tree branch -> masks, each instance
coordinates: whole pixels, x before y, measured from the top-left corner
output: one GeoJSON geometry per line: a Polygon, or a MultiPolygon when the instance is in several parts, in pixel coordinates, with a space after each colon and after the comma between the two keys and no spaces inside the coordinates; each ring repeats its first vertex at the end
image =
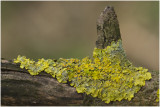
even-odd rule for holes
{"type": "MultiPolygon", "coordinates": [[[[1,87],[2,97],[1,99],[2,105],[8,105],[6,106],[13,105],[26,105],[42,105],[46,106],[49,105],[82,105],[82,98],[83,100],[83,105],[96,105],[103,106],[101,105],[112,106],[127,106],[131,105],[138,106],[143,105],[150,106],[154,106],[159,104],[156,100],[157,95],[156,94],[158,89],[159,79],[158,71],[149,71],[152,75],[152,79],[150,81],[146,81],[145,86],[141,88],[141,90],[136,93],[134,98],[130,101],[126,100],[119,101],[115,101],[108,104],[105,103],[101,101],[101,99],[91,97],[87,95],[86,94],[84,98],[82,94],[77,94],[76,90],[74,87],[70,87],[69,85],[60,83],[55,79],[50,76],[50,75],[43,72],[36,76],[31,76],[28,72],[24,70],[19,68],[19,65],[14,64],[12,61],[10,61],[2,59],[1,62],[1,83],[2,81],[1,87]]],[[[96,47],[100,49],[103,49],[111,45],[112,40],[113,41],[117,42],[121,38],[119,26],[116,14],[115,13],[113,7],[109,6],[107,6],[103,12],[101,14],[97,21],[97,30],[98,38],[96,42],[96,47]]]]}

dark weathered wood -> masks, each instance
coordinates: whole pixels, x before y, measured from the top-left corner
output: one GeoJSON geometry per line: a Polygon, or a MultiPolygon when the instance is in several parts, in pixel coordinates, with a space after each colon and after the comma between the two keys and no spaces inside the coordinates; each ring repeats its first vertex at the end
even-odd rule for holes
{"type": "Polygon", "coordinates": [[[113,7],[112,6],[108,6],[104,9],[105,10],[101,12],[100,16],[97,21],[97,32],[98,38],[96,42],[96,47],[100,49],[104,49],[106,47],[111,44],[112,41],[116,41],[120,39],[121,39],[120,31],[119,26],[118,19],[117,21],[117,16],[115,12],[113,7]]]}
{"type": "Polygon", "coordinates": [[[1,66],[2,64],[1,71],[1,104],[5,106],[51,106],[55,106],[78,105],[82,105],[83,99],[83,94],[79,94],[77,93],[75,88],[70,86],[67,84],[62,84],[60,83],[50,75],[43,72],[36,76],[31,76],[26,70],[20,69],[18,65],[13,64],[13,62],[11,61],[5,60],[1,60],[1,66]]]}

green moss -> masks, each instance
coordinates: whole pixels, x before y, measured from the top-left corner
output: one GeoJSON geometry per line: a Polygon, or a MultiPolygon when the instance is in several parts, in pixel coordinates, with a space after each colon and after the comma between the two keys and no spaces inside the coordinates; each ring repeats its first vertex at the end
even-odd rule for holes
{"type": "Polygon", "coordinates": [[[126,55],[122,47],[122,42],[123,41],[119,40],[116,42],[112,42],[111,45],[104,49],[99,49],[95,48],[93,52],[93,58],[86,57],[81,60],[72,58],[70,59],[65,59],[61,58],[55,62],[55,60],[53,59],[40,59],[36,62],[32,60],[28,59],[24,56],[17,56],[19,57],[13,61],[16,63],[20,63],[20,68],[24,68],[28,70],[31,75],[38,75],[40,72],[45,71],[45,72],[50,74],[60,82],[63,83],[67,83],[67,81],[70,81],[70,85],[75,87],[78,93],[85,93],[94,97],[97,97],[101,99],[106,103],[110,103],[110,101],[116,101],[116,100],[120,101],[123,99],[128,99],[129,101],[134,97],[134,93],[137,93],[140,89],[141,87],[145,85],[145,80],[147,80],[151,79],[151,74],[147,71],[149,70],[142,67],[137,67],[133,66],[131,62],[126,58],[126,55]]]}

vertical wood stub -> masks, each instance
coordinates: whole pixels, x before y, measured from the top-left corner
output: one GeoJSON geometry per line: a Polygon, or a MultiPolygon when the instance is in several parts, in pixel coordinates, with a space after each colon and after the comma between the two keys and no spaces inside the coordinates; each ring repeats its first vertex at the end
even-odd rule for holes
{"type": "Polygon", "coordinates": [[[103,49],[110,45],[112,41],[119,41],[117,40],[121,39],[120,31],[119,26],[118,20],[117,19],[117,15],[116,15],[113,7],[111,6],[107,6],[101,13],[97,21],[97,32],[98,38],[96,42],[96,47],[100,49],[103,49]]]}

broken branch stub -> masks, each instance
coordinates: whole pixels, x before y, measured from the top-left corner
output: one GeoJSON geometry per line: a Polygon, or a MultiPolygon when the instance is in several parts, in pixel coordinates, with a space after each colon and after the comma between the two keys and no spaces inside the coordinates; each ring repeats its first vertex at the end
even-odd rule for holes
{"type": "Polygon", "coordinates": [[[120,31],[119,26],[118,20],[117,19],[117,15],[116,15],[113,7],[111,6],[107,6],[101,13],[97,21],[97,32],[98,38],[96,42],[96,47],[100,49],[103,49],[110,45],[112,41],[116,41],[115,42],[119,40],[120,39],[121,39],[120,31]]]}

